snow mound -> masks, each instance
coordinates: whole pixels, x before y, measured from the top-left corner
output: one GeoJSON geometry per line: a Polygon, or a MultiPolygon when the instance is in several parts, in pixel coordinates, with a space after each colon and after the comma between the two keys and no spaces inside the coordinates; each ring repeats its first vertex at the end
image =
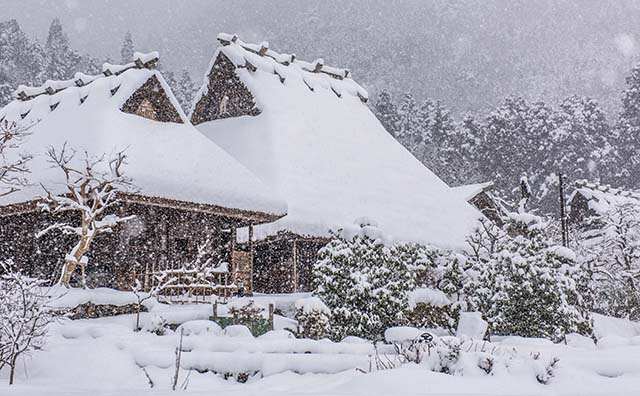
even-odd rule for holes
{"type": "Polygon", "coordinates": [[[311,313],[315,311],[324,313],[328,315],[332,315],[330,309],[326,306],[322,300],[317,297],[308,297],[310,298],[300,299],[295,302],[295,306],[297,310],[302,310],[303,313],[307,314],[311,313]]]}
{"type": "Polygon", "coordinates": [[[488,322],[483,319],[481,312],[461,312],[456,332],[456,336],[461,337],[467,337],[476,340],[482,340],[488,328],[488,322]]]}
{"type": "Polygon", "coordinates": [[[408,296],[408,303],[411,310],[415,309],[417,304],[422,303],[431,305],[437,307],[443,307],[451,304],[450,300],[445,293],[441,291],[436,289],[426,288],[422,288],[411,291],[408,296]]]}
{"type": "Polygon", "coordinates": [[[229,337],[240,338],[253,338],[253,336],[251,332],[246,326],[242,325],[231,325],[224,328],[224,335],[229,337]]]}
{"type": "Polygon", "coordinates": [[[211,335],[222,335],[223,331],[221,327],[215,322],[206,320],[192,320],[181,324],[176,330],[179,335],[182,331],[185,336],[210,334],[211,335]]]}
{"type": "Polygon", "coordinates": [[[384,337],[386,341],[391,343],[396,342],[402,342],[415,340],[420,338],[426,331],[411,327],[401,326],[399,327],[393,327],[385,330],[384,337]]]}

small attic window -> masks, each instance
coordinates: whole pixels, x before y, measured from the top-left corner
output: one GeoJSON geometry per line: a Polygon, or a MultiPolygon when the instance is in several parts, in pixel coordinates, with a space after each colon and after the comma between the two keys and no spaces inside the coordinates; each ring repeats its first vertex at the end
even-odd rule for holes
{"type": "Polygon", "coordinates": [[[341,95],[334,87],[331,87],[331,89],[338,98],[341,98],[342,97],[342,93],[341,95]]]}
{"type": "Polygon", "coordinates": [[[121,86],[116,86],[116,87],[110,90],[112,96],[116,94],[120,87],[121,86]]]}
{"type": "Polygon", "coordinates": [[[80,98],[80,102],[81,104],[85,102],[88,96],[89,95],[86,95],[80,98]]]}
{"type": "Polygon", "coordinates": [[[30,112],[32,110],[30,110],[26,112],[21,114],[21,116],[20,114],[21,119],[25,119],[30,112]]]}
{"type": "Polygon", "coordinates": [[[57,108],[60,102],[57,102],[57,103],[50,105],[50,110],[53,111],[57,108]]]}

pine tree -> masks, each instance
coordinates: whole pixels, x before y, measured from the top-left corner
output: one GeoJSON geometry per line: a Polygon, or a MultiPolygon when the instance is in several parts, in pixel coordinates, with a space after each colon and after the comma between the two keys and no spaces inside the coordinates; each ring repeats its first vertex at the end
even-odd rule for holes
{"type": "Polygon", "coordinates": [[[611,158],[613,154],[612,150],[613,136],[604,113],[595,99],[574,95],[562,101],[559,107],[559,125],[553,136],[554,142],[552,169],[556,169],[572,180],[581,179],[586,179],[599,182],[601,175],[608,176],[614,164],[611,158]]]}
{"type": "Polygon", "coordinates": [[[190,75],[187,70],[183,70],[178,81],[174,83],[176,88],[173,88],[173,92],[176,98],[185,112],[188,112],[192,106],[195,95],[196,88],[192,80],[190,75]]]}
{"type": "Polygon", "coordinates": [[[12,92],[20,84],[38,85],[43,82],[42,75],[43,75],[44,63],[43,51],[37,42],[30,40],[15,20],[8,20],[10,21],[0,22],[0,107],[12,100],[12,92]]]}
{"type": "Polygon", "coordinates": [[[129,63],[133,61],[134,49],[134,45],[131,33],[128,30],[124,37],[120,52],[121,56],[121,64],[125,64],[129,63]]]}
{"type": "Polygon", "coordinates": [[[399,117],[398,110],[391,94],[386,90],[382,90],[379,94],[377,99],[374,105],[373,110],[379,120],[385,129],[394,137],[398,135],[399,117]]]}
{"type": "Polygon", "coordinates": [[[626,88],[623,92],[622,99],[622,110],[619,116],[616,128],[617,138],[615,144],[618,154],[622,160],[618,178],[620,185],[637,187],[640,183],[640,88],[640,64],[632,69],[630,75],[626,77],[626,88]]]}
{"type": "Polygon", "coordinates": [[[67,35],[64,33],[62,25],[59,19],[55,18],[52,22],[45,47],[45,74],[47,79],[58,80],[68,79],[72,77],[78,68],[81,58],[75,50],[71,49],[67,35]]]}

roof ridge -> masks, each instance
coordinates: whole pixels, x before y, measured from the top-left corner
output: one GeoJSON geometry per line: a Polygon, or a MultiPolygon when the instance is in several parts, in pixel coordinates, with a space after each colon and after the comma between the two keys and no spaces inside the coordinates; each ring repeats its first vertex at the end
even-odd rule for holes
{"type": "Polygon", "coordinates": [[[14,93],[14,97],[19,101],[24,102],[29,101],[41,95],[54,95],[68,88],[75,87],[82,87],[90,84],[97,80],[107,77],[120,75],[131,69],[147,69],[154,70],[159,59],[159,54],[156,50],[148,53],[135,52],[133,56],[133,62],[123,65],[115,65],[105,62],[102,67],[102,74],[96,75],[88,75],[81,72],[76,72],[73,78],[68,80],[47,80],[44,84],[34,87],[23,85],[19,85],[14,93]]]}
{"type": "Polygon", "coordinates": [[[590,182],[584,179],[574,181],[576,188],[581,189],[585,189],[611,195],[618,196],[640,200],[640,192],[635,190],[627,190],[620,188],[613,188],[608,184],[603,184],[595,182],[590,182]]]}
{"type": "Polygon", "coordinates": [[[257,55],[270,57],[280,64],[287,66],[293,63],[297,64],[305,71],[316,73],[321,72],[327,74],[332,77],[340,80],[351,77],[351,73],[349,69],[343,68],[332,67],[324,64],[324,60],[319,58],[312,62],[308,62],[301,60],[294,54],[279,53],[269,48],[269,44],[266,40],[258,44],[246,43],[239,39],[236,34],[220,33],[217,36],[218,41],[224,46],[235,44],[240,46],[244,49],[257,55]]]}

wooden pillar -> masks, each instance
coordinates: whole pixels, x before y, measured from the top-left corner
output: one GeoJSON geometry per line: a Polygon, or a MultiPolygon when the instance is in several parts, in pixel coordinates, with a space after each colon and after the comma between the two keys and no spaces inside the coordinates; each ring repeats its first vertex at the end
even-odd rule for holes
{"type": "Polygon", "coordinates": [[[253,242],[254,228],[252,223],[250,223],[248,229],[249,235],[248,240],[249,250],[252,254],[253,252],[254,246],[253,242]]]}
{"type": "Polygon", "coordinates": [[[293,293],[297,292],[298,288],[298,279],[297,258],[297,241],[295,238],[292,243],[292,263],[293,269],[292,267],[293,273],[292,272],[293,279],[293,293]]]}

